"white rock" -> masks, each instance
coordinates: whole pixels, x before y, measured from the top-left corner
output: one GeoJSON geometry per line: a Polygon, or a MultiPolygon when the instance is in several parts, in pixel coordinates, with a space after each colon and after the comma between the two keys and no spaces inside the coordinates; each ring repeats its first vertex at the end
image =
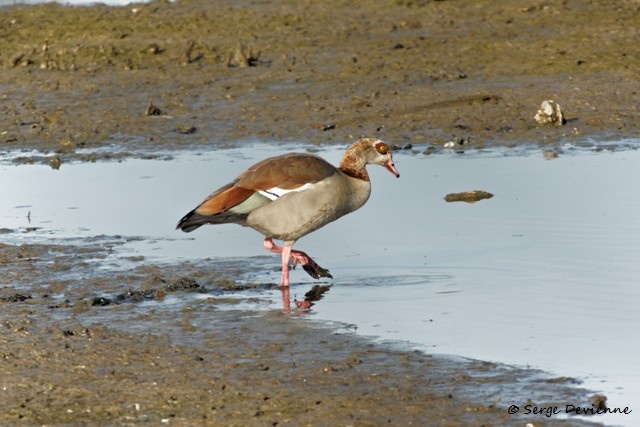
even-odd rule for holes
{"type": "Polygon", "coordinates": [[[564,124],[564,119],[563,114],[561,108],[559,104],[552,100],[546,100],[542,102],[542,103],[540,108],[535,116],[535,119],[538,124],[543,125],[553,123],[559,126],[564,124]]]}

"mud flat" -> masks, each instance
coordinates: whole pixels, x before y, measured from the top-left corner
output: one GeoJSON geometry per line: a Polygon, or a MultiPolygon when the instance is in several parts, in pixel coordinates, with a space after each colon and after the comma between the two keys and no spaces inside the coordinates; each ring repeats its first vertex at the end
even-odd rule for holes
{"type": "MultiPolygon", "coordinates": [[[[425,420],[434,425],[520,425],[532,416],[509,415],[503,401],[547,407],[578,401],[589,407],[589,393],[570,378],[550,376],[540,371],[514,368],[493,363],[404,351],[391,345],[374,345],[343,328],[340,333],[308,322],[304,314],[286,313],[280,310],[256,310],[261,304],[252,298],[251,290],[266,286],[249,281],[253,270],[266,268],[259,262],[251,267],[238,263],[202,262],[160,266],[137,263],[137,267],[115,272],[108,268],[111,250],[122,244],[122,239],[101,237],[84,245],[0,245],[2,327],[0,359],[1,386],[0,423],[7,425],[136,425],[140,424],[199,425],[423,425],[425,420]]],[[[589,425],[578,419],[564,421],[543,419],[546,425],[589,425]]]]}
{"type": "MultiPolygon", "coordinates": [[[[416,279],[421,286],[420,298],[432,300],[413,308],[433,316],[431,324],[418,317],[403,329],[416,330],[415,342],[436,343],[443,332],[460,333],[468,347],[479,339],[495,340],[497,331],[489,328],[469,336],[469,324],[453,330],[443,316],[463,321],[496,303],[488,295],[453,286],[446,270],[423,265],[425,252],[431,260],[461,253],[452,230],[446,242],[412,232],[415,216],[403,227],[392,225],[394,232],[428,242],[406,262],[406,244],[383,255],[380,246],[358,243],[357,250],[382,256],[396,268],[378,271],[347,247],[329,265],[339,262],[335,281],[310,285],[298,271],[284,310],[276,284],[279,275],[277,257],[263,256],[258,235],[236,226],[222,234],[198,235],[197,241],[172,229],[187,199],[166,207],[166,193],[177,194],[184,174],[200,176],[214,165],[219,169],[243,168],[241,153],[265,148],[255,146],[212,155],[213,159],[194,162],[191,152],[173,159],[64,164],[59,171],[42,165],[0,165],[0,171],[21,189],[4,192],[0,252],[0,305],[2,309],[0,343],[0,425],[171,423],[175,425],[298,425],[302,423],[336,425],[423,424],[426,419],[436,424],[485,424],[518,425],[533,422],[585,425],[587,420],[527,413],[525,408],[562,408],[569,404],[590,408],[594,393],[558,369],[554,375],[533,369],[414,351],[405,341],[377,345],[358,336],[366,326],[364,315],[343,324],[317,321],[332,294],[360,288],[360,293],[342,299],[344,309],[362,312],[370,296],[384,290],[395,299],[416,279]],[[471,305],[461,316],[460,310],[459,291],[471,305]],[[511,405],[522,407],[521,415],[507,413],[511,405]],[[139,217],[145,209],[157,213],[152,217],[139,217]],[[27,180],[26,170],[42,178],[27,180]],[[414,275],[418,266],[425,276],[414,275]],[[44,181],[53,188],[40,188],[44,181]]],[[[517,288],[545,293],[538,284],[508,279],[505,287],[500,274],[478,278],[477,263],[463,264],[475,289],[490,285],[499,293],[517,288]]],[[[408,172],[423,169],[426,174],[446,175],[446,156],[419,156],[405,151],[396,157],[408,172]]],[[[518,318],[523,329],[500,334],[497,338],[527,335],[527,346],[541,347],[528,330],[545,312],[536,310],[518,318]]],[[[366,211],[343,219],[375,226],[385,216],[374,198],[366,211]]],[[[402,204],[392,185],[376,181],[376,193],[396,207],[402,204]]],[[[424,200],[452,206],[441,198],[451,181],[443,177],[448,186],[432,189],[424,200]]],[[[387,302],[385,316],[403,315],[410,304],[398,308],[387,302]]],[[[350,232],[325,233],[325,249],[335,245],[335,236],[350,232]]],[[[499,252],[491,251],[483,267],[503,258],[499,252]]],[[[497,225],[484,232],[512,236],[519,230],[504,233],[497,225]]],[[[540,155],[536,161],[558,167],[565,158],[547,162],[540,155]]],[[[470,231],[461,240],[487,241],[470,231]]],[[[508,199],[509,190],[497,188],[497,200],[508,199]]],[[[517,338],[504,350],[521,349],[523,342],[517,338]]],[[[447,224],[447,220],[432,212],[433,223],[447,224]]],[[[514,296],[500,300],[502,305],[513,305],[514,296]]],[[[607,264],[624,276],[624,269],[607,264]]],[[[520,268],[515,276],[530,273],[520,268]]],[[[458,266],[448,271],[458,276],[458,266]]],[[[501,360],[501,353],[487,360],[501,360]]],[[[420,233],[432,234],[430,226],[420,233]]]]}
{"type": "MultiPolygon", "coordinates": [[[[47,162],[56,168],[71,160],[92,161],[176,150],[225,148],[250,140],[324,144],[345,143],[365,133],[395,144],[437,149],[449,142],[471,148],[532,144],[548,150],[563,142],[589,146],[612,139],[638,136],[640,49],[636,41],[639,4],[634,1],[519,2],[462,0],[365,2],[281,2],[277,3],[180,1],[118,7],[11,6],[0,9],[1,64],[0,148],[25,152],[17,162],[47,162]],[[539,126],[532,118],[546,98],[562,104],[566,124],[539,126]]],[[[237,307],[227,293],[244,291],[241,301],[252,301],[251,289],[266,285],[252,281],[251,268],[264,268],[262,264],[176,263],[156,265],[134,258],[114,261],[110,254],[129,236],[101,236],[81,242],[0,244],[0,378],[0,425],[120,425],[148,423],[174,425],[424,425],[521,425],[533,419],[506,413],[511,401],[545,407],[573,402],[590,406],[592,395],[569,378],[553,378],[536,371],[404,351],[308,324],[305,315],[237,307]],[[173,311],[172,300],[188,301],[173,311]]],[[[541,416],[533,424],[584,425],[584,419],[562,420],[541,416]]]]}
{"type": "Polygon", "coordinates": [[[629,0],[612,3],[604,1],[529,2],[495,1],[364,1],[355,5],[347,1],[223,2],[192,1],[157,2],[119,7],[65,7],[54,4],[0,8],[2,91],[0,139],[3,148],[34,149],[67,159],[121,156],[138,150],[231,145],[248,139],[283,142],[346,143],[363,134],[379,137],[395,145],[411,143],[438,147],[450,141],[474,147],[500,144],[510,146],[526,143],[548,146],[563,140],[579,144],[638,135],[640,55],[637,39],[638,2],[629,0]],[[533,117],[547,98],[562,106],[566,124],[539,126],[533,117]],[[79,148],[108,148],[93,155],[76,153],[79,148]]]}

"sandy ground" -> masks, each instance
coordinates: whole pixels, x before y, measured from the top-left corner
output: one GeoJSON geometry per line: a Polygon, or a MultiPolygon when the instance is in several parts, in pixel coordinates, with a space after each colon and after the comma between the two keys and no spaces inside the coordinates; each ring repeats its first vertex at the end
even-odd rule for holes
{"type": "MultiPolygon", "coordinates": [[[[556,153],[564,143],[584,145],[639,136],[638,90],[640,75],[640,3],[636,0],[509,1],[505,0],[285,1],[215,1],[193,0],[121,7],[12,6],[0,9],[0,149],[26,151],[17,162],[47,162],[56,168],[71,160],[91,161],[133,155],[153,156],[160,151],[228,147],[248,141],[345,144],[362,135],[376,136],[394,145],[437,150],[450,141],[469,149],[496,146],[519,147],[526,143],[556,153]],[[564,124],[539,126],[533,119],[543,100],[558,101],[564,113],[564,124]]],[[[508,369],[489,363],[433,357],[370,344],[354,336],[314,327],[301,315],[216,309],[225,301],[212,298],[189,315],[214,317],[217,327],[200,336],[188,320],[178,321],[185,333],[164,334],[152,325],[165,317],[161,310],[147,315],[148,328],[133,332],[126,327],[126,319],[140,320],[138,299],[162,300],[166,292],[191,293],[189,284],[223,290],[249,285],[238,267],[210,264],[153,266],[141,262],[129,271],[94,276],[91,287],[83,287],[89,270],[119,244],[117,237],[76,245],[0,245],[0,425],[51,425],[382,425],[522,425],[527,422],[551,425],[558,420],[506,414],[511,395],[523,400],[521,378],[531,382],[531,403],[583,402],[590,398],[569,379],[544,379],[532,371],[508,369]],[[100,323],[101,316],[125,321],[100,323]],[[209,278],[211,269],[219,269],[221,277],[209,278]]]]}

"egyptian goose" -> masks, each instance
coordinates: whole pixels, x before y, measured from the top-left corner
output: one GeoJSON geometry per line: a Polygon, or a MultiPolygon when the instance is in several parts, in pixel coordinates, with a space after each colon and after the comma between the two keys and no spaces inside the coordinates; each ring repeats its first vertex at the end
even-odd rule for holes
{"type": "Polygon", "coordinates": [[[265,159],[240,174],[235,180],[212,193],[199,205],[180,220],[176,228],[188,233],[205,224],[235,223],[253,228],[265,236],[264,247],[269,251],[282,254],[282,266],[281,287],[289,287],[289,265],[292,259],[293,268],[299,262],[306,272],[314,278],[326,277],[332,278],[329,271],[319,266],[306,253],[292,249],[293,244],[300,238],[345,215],[363,206],[370,196],[371,183],[366,168],[367,163],[381,165],[398,177],[388,145],[376,138],[362,138],[349,147],[344,154],[337,168],[318,156],[306,153],[291,153],[265,159]],[[274,244],[273,239],[283,240],[283,248],[274,244]]]}

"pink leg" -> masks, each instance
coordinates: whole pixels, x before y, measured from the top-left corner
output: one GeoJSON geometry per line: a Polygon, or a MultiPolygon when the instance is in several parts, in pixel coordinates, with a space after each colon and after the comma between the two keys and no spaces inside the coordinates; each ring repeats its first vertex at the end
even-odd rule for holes
{"type": "Polygon", "coordinates": [[[291,247],[283,246],[285,247],[280,247],[274,244],[271,238],[267,237],[263,242],[263,246],[268,250],[272,252],[281,254],[282,258],[282,273],[280,285],[282,287],[289,287],[289,264],[291,257],[291,247]]]}
{"type": "Polygon", "coordinates": [[[304,270],[311,276],[316,279],[323,277],[327,277],[332,278],[328,270],[321,267],[305,253],[301,251],[293,250],[291,246],[286,244],[282,247],[275,245],[270,237],[266,237],[263,243],[264,247],[268,250],[275,253],[280,253],[282,256],[282,276],[280,286],[289,286],[289,263],[293,257],[293,269],[299,263],[302,265],[304,270]]]}
{"type": "Polygon", "coordinates": [[[280,286],[283,287],[289,287],[289,264],[291,259],[291,255],[292,249],[290,246],[285,246],[281,248],[281,253],[282,259],[281,263],[282,267],[282,274],[280,286]]]}

